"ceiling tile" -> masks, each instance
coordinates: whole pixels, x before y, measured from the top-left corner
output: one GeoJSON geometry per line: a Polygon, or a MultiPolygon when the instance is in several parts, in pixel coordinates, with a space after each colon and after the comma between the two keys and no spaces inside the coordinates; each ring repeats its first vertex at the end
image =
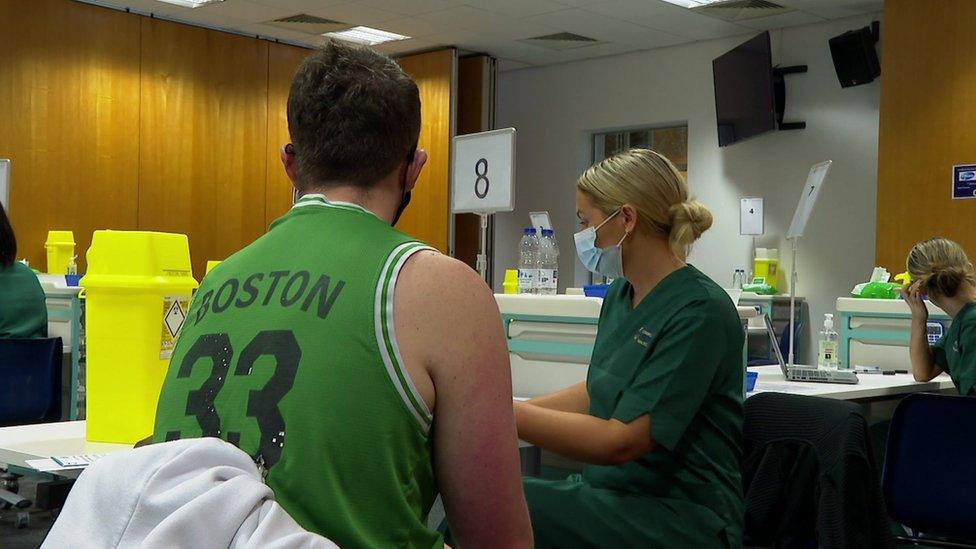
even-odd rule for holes
{"type": "Polygon", "coordinates": [[[218,14],[210,12],[204,12],[199,9],[195,9],[184,12],[165,15],[165,18],[180,22],[184,22],[188,24],[230,31],[235,31],[244,27],[253,22],[236,19],[229,17],[223,14],[218,14]]]}
{"type": "Polygon", "coordinates": [[[351,0],[251,0],[257,3],[277,8],[297,14],[308,10],[319,9],[341,4],[349,3],[351,0]]]}
{"type": "Polygon", "coordinates": [[[737,23],[755,30],[772,30],[787,27],[819,23],[825,21],[825,19],[808,13],[797,11],[768,17],[736,22],[737,23]]]}
{"type": "Polygon", "coordinates": [[[514,41],[561,32],[561,29],[523,20],[514,20],[505,25],[487,25],[470,29],[482,37],[489,38],[499,42],[514,41]]]}
{"type": "Polygon", "coordinates": [[[263,22],[294,14],[289,11],[245,0],[226,0],[226,1],[202,6],[191,10],[192,17],[205,16],[211,21],[219,21],[223,17],[250,23],[263,22]]]}
{"type": "MultiPolygon", "coordinates": [[[[594,2],[591,0],[552,0],[557,3],[565,5],[569,7],[586,7],[594,2]]],[[[655,0],[648,0],[651,1],[657,1],[655,0]]]]}
{"type": "Polygon", "coordinates": [[[433,23],[417,17],[411,17],[409,18],[396,19],[388,21],[384,21],[380,26],[384,30],[416,38],[425,36],[435,34],[441,31],[442,27],[433,23]]]}
{"type": "Polygon", "coordinates": [[[356,4],[342,4],[320,9],[317,8],[305,10],[308,14],[326,18],[354,25],[372,25],[402,17],[402,15],[393,12],[356,4]]]}
{"type": "Polygon", "coordinates": [[[578,9],[573,8],[525,19],[528,21],[542,24],[562,30],[608,42],[638,45],[646,48],[677,44],[687,40],[666,32],[631,23],[614,18],[578,9]]]}
{"type": "Polygon", "coordinates": [[[512,19],[496,13],[468,6],[457,6],[452,8],[422,15],[418,17],[438,26],[444,31],[448,31],[460,28],[477,28],[489,30],[496,27],[500,28],[511,23],[512,19]]]}
{"type": "Polygon", "coordinates": [[[777,0],[780,4],[813,14],[822,17],[830,19],[836,19],[863,14],[879,12],[884,9],[883,0],[777,0]]]}
{"type": "Polygon", "coordinates": [[[517,70],[525,68],[531,67],[532,65],[522,62],[509,59],[498,59],[498,70],[502,72],[517,70]]]}
{"type": "Polygon", "coordinates": [[[466,4],[497,13],[505,15],[512,18],[519,19],[523,18],[561,10],[567,7],[563,4],[559,4],[551,0],[463,0],[466,4]]]}
{"type": "Polygon", "coordinates": [[[645,0],[604,0],[606,1],[593,2],[584,9],[593,12],[678,35],[699,40],[718,38],[748,33],[751,29],[694,12],[687,9],[662,2],[649,2],[645,0]]]}
{"type": "Polygon", "coordinates": [[[447,0],[358,0],[357,4],[364,6],[381,9],[387,11],[394,12],[401,15],[415,15],[447,9],[457,4],[447,0]]]}
{"type": "Polygon", "coordinates": [[[422,39],[411,39],[402,41],[390,42],[373,47],[379,51],[389,55],[395,55],[421,51],[435,48],[438,44],[422,39]]]}

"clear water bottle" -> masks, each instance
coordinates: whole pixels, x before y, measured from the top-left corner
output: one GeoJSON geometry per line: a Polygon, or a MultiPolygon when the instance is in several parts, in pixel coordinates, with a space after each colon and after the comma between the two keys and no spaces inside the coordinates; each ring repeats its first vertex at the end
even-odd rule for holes
{"type": "Polygon", "coordinates": [[[732,289],[742,289],[744,282],[745,273],[744,269],[740,268],[735,268],[732,281],[732,289]]]}
{"type": "Polygon", "coordinates": [[[559,252],[554,237],[554,231],[550,229],[543,229],[539,249],[539,265],[538,289],[537,293],[541,295],[556,295],[558,283],[558,256],[559,252]]]}
{"type": "Polygon", "coordinates": [[[526,228],[519,244],[518,283],[518,294],[532,294],[536,293],[538,274],[539,242],[535,228],[526,228]]]}

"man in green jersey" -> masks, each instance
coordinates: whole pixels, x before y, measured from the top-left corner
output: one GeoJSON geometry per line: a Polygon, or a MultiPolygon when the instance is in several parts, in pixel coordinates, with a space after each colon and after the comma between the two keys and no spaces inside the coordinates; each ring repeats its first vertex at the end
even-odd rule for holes
{"type": "Polygon", "coordinates": [[[454,536],[464,548],[531,546],[531,530],[520,483],[508,358],[498,312],[490,291],[473,271],[393,228],[426,161],[426,151],[416,149],[421,125],[418,87],[391,59],[368,49],[356,49],[333,42],[306,58],[296,72],[287,104],[291,143],[281,148],[282,165],[302,198],[262,237],[222,263],[204,279],[190,309],[163,385],[153,437],[154,442],[205,436],[223,438],[247,452],[262,466],[279,503],[304,527],[332,539],[342,547],[442,547],[441,535],[425,527],[425,518],[440,491],[454,536]]]}

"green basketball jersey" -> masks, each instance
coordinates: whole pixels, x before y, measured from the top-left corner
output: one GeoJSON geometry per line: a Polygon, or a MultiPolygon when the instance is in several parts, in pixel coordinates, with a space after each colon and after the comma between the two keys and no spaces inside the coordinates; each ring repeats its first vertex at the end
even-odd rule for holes
{"type": "Polygon", "coordinates": [[[424,521],[437,494],[429,432],[433,417],[403,367],[393,327],[393,291],[401,268],[412,253],[429,248],[401,233],[357,205],[330,202],[319,194],[304,197],[259,239],[215,268],[203,281],[190,308],[170,364],[159,401],[153,441],[207,436],[219,437],[240,447],[266,469],[266,480],[281,505],[305,529],[324,535],[343,547],[436,547],[444,543],[438,533],[427,529],[424,521]]]}

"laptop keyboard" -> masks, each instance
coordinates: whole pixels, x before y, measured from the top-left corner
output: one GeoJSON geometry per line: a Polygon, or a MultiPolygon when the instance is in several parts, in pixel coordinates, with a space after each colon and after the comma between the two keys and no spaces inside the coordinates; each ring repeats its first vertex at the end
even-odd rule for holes
{"type": "Polygon", "coordinates": [[[856,383],[857,379],[856,374],[845,372],[830,372],[818,369],[795,368],[790,372],[789,379],[797,381],[824,382],[841,382],[856,383]]]}

